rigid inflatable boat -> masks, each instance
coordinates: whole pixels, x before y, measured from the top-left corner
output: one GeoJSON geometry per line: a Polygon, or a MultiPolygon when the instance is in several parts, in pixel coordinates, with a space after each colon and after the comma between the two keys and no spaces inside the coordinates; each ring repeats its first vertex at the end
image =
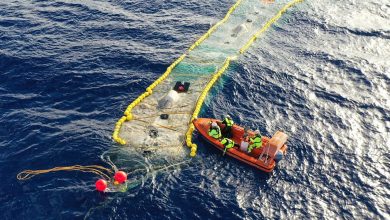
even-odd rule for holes
{"type": "MultiPolygon", "coordinates": [[[[249,137],[254,136],[254,132],[250,130],[246,131],[245,132],[244,128],[237,125],[233,125],[231,132],[231,138],[229,138],[235,142],[235,147],[227,150],[225,155],[227,155],[256,168],[266,172],[272,172],[276,165],[284,156],[286,154],[287,148],[286,142],[288,137],[284,132],[278,131],[270,138],[262,135],[262,147],[257,149],[253,149],[251,153],[248,153],[240,147],[244,139],[244,134],[248,135],[249,137]]],[[[223,131],[224,126],[221,121],[215,119],[207,118],[199,118],[192,121],[196,129],[201,135],[202,137],[219,150],[224,151],[225,149],[224,145],[219,140],[212,137],[208,135],[209,128],[212,122],[216,122],[223,131]]]]}

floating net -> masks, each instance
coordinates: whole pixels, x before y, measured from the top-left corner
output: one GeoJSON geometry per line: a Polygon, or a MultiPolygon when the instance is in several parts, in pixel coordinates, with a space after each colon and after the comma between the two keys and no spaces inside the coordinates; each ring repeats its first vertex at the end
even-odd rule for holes
{"type": "Polygon", "coordinates": [[[228,12],[225,18],[216,24],[181,57],[171,66],[163,76],[148,88],[146,93],[142,95],[129,106],[124,115],[118,122],[113,136],[116,141],[134,149],[139,152],[170,156],[176,157],[185,153],[183,146],[186,140],[186,134],[195,111],[201,109],[197,105],[204,91],[217,72],[223,73],[227,69],[229,62],[245,51],[252,44],[254,40],[274,23],[290,6],[301,1],[278,1],[274,2],[262,0],[243,0],[237,2],[228,12]]]}
{"type": "Polygon", "coordinates": [[[17,175],[18,180],[26,180],[38,175],[51,172],[68,171],[76,171],[93,173],[111,182],[111,178],[118,166],[131,177],[126,183],[116,186],[114,185],[108,190],[112,192],[135,190],[142,186],[148,178],[155,178],[157,173],[175,170],[188,165],[194,161],[181,159],[185,154],[183,146],[184,142],[191,147],[191,157],[196,154],[196,145],[192,143],[191,137],[194,127],[190,121],[199,114],[202,104],[211,88],[218,79],[228,68],[231,62],[248,49],[256,39],[274,23],[287,9],[304,0],[280,1],[274,2],[270,0],[238,0],[229,10],[226,16],[214,26],[194,44],[177,60],[171,65],[163,75],[147,88],[145,92],[130,104],[121,118],[116,124],[113,139],[126,147],[114,147],[102,155],[102,159],[109,164],[111,168],[94,165],[85,166],[77,165],[40,170],[24,170],[17,175]]]}

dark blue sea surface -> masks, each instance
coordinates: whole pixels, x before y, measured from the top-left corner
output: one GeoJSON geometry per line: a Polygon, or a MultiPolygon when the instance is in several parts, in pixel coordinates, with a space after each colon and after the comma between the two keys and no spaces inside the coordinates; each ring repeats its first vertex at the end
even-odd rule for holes
{"type": "MultiPolygon", "coordinates": [[[[234,1],[202,0],[149,1],[37,0],[5,0],[0,2],[0,150],[0,213],[1,219],[265,219],[390,219],[390,16],[390,4],[382,0],[355,1],[307,1],[289,11],[242,56],[233,63],[223,78],[223,86],[213,91],[202,111],[202,116],[219,117],[228,112],[238,124],[260,129],[262,134],[270,136],[277,130],[283,130],[290,136],[288,154],[271,176],[222,155],[196,136],[194,141],[200,145],[198,155],[182,164],[152,174],[126,193],[97,193],[94,188],[97,175],[78,172],[64,172],[41,175],[26,181],[17,181],[16,174],[25,169],[46,169],[57,166],[97,164],[108,167],[102,155],[113,149],[120,148],[112,140],[111,135],[117,119],[122,116],[124,109],[178,57],[214,23],[221,19],[234,1]]],[[[136,168],[128,163],[126,172],[136,168]]]]}

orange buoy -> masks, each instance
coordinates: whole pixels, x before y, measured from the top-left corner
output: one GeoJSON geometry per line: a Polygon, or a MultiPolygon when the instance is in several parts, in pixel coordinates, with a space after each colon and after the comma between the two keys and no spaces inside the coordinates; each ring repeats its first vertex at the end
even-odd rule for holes
{"type": "Polygon", "coordinates": [[[95,186],[96,186],[96,190],[101,191],[99,192],[104,192],[107,188],[107,183],[104,179],[100,179],[96,181],[95,186]]]}
{"type": "Polygon", "coordinates": [[[120,183],[124,183],[127,179],[127,175],[126,173],[122,171],[119,171],[115,173],[114,177],[115,181],[119,182],[120,183]]]}

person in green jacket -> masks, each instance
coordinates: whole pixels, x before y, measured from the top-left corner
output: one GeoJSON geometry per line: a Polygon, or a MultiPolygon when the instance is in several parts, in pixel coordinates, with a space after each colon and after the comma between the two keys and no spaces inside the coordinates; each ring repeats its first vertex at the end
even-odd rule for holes
{"type": "Polygon", "coordinates": [[[221,144],[225,146],[224,152],[223,155],[225,154],[228,149],[233,148],[235,144],[234,141],[228,138],[223,138],[221,142],[221,144]]]}
{"type": "Polygon", "coordinates": [[[256,130],[255,132],[255,136],[250,138],[250,144],[248,148],[248,153],[251,153],[253,149],[257,149],[262,147],[262,142],[261,135],[259,131],[260,130],[256,130]]]}
{"type": "Polygon", "coordinates": [[[226,115],[226,116],[222,122],[225,126],[223,130],[224,137],[225,136],[229,138],[232,137],[231,131],[232,127],[234,124],[234,122],[229,115],[226,115]]]}
{"type": "Polygon", "coordinates": [[[221,136],[221,131],[219,126],[218,126],[216,122],[213,122],[210,127],[209,132],[208,130],[208,135],[216,139],[220,139],[222,135],[221,136]]]}

